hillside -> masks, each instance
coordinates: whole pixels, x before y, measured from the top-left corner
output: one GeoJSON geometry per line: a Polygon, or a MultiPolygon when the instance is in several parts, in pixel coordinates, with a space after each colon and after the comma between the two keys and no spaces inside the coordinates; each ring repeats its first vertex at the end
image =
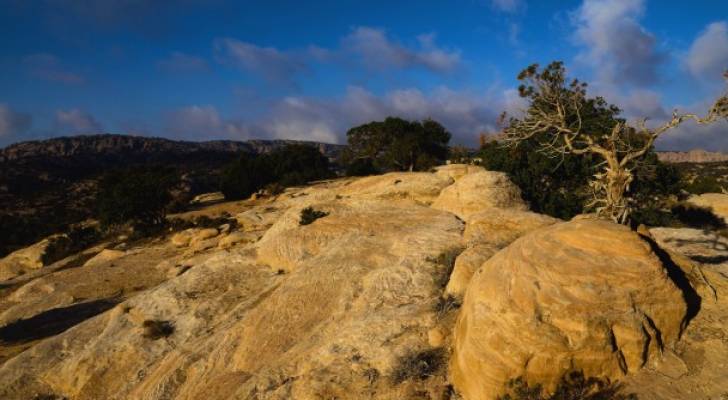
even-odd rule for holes
{"type": "MultiPolygon", "coordinates": [[[[94,206],[94,192],[98,178],[112,169],[143,165],[175,168],[183,178],[179,191],[188,197],[199,193],[217,190],[218,176],[222,167],[242,153],[264,153],[296,141],[280,140],[254,140],[245,142],[225,141],[195,142],[175,141],[167,139],[120,135],[93,135],[54,138],[48,140],[17,143],[0,150],[0,230],[6,233],[0,241],[0,256],[10,251],[38,240],[42,237],[60,230],[64,225],[81,221],[89,217],[94,206]]],[[[342,146],[310,142],[331,159],[336,158],[342,146]]]]}
{"type": "Polygon", "coordinates": [[[717,152],[710,152],[698,149],[687,151],[658,151],[657,155],[660,161],[671,163],[707,163],[728,161],[728,154],[717,152]]]}
{"type": "Polygon", "coordinates": [[[639,399],[721,398],[728,384],[723,365],[728,357],[728,256],[726,239],[706,231],[660,228],[638,233],[620,225],[583,216],[567,222],[531,212],[505,174],[466,165],[448,165],[431,172],[393,173],[362,178],[342,178],[289,189],[277,196],[217,204],[175,217],[190,220],[204,216],[218,220],[212,225],[192,227],[134,241],[121,237],[98,243],[46,266],[41,259],[50,242],[43,242],[0,260],[0,399],[19,399],[446,399],[485,400],[504,393],[515,377],[554,391],[564,375],[573,369],[603,380],[590,390],[637,394],[639,399]],[[317,218],[302,221],[303,209],[318,210],[317,218]]]}

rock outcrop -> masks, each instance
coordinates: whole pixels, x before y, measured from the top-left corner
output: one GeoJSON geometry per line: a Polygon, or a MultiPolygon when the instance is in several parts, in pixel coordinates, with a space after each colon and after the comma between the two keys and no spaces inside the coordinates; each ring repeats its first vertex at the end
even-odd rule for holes
{"type": "Polygon", "coordinates": [[[687,151],[665,151],[657,152],[658,159],[663,162],[674,163],[696,163],[717,162],[728,161],[728,154],[717,152],[710,152],[698,149],[687,151]]]}
{"type": "Polygon", "coordinates": [[[683,293],[670,278],[667,271],[648,243],[626,227],[602,221],[582,219],[541,229],[524,236],[488,260],[476,273],[467,289],[455,329],[450,374],[453,385],[469,400],[491,399],[504,392],[506,382],[520,376],[530,383],[539,383],[552,391],[562,375],[572,369],[581,370],[588,376],[619,378],[627,373],[635,372],[673,346],[684,326],[688,308],[683,293]]]}
{"type": "Polygon", "coordinates": [[[505,173],[484,170],[463,176],[451,185],[443,189],[432,205],[433,208],[447,211],[453,213],[463,220],[468,221],[470,216],[489,208],[512,208],[526,211],[527,206],[521,197],[521,190],[512,183],[505,173]]]}
{"type": "Polygon", "coordinates": [[[189,221],[226,218],[218,228],[197,228],[146,239],[112,239],[0,283],[0,398],[14,400],[39,398],[98,399],[376,399],[447,398],[451,396],[471,400],[490,396],[510,378],[519,376],[549,386],[572,363],[589,375],[618,378],[643,399],[719,398],[725,387],[724,361],[727,357],[728,273],[717,249],[709,269],[691,264],[703,251],[695,232],[653,230],[654,242],[690,256],[679,260],[684,279],[679,289],[671,282],[675,268],[655,244],[620,226],[586,219],[566,223],[530,212],[504,175],[471,166],[449,165],[431,173],[397,173],[361,178],[343,178],[285,190],[275,197],[212,204],[174,217],[189,221]],[[696,317],[694,303],[686,310],[686,285],[693,284],[704,301],[696,317]],[[309,224],[300,225],[301,210],[308,207],[327,213],[309,224]],[[672,346],[681,329],[684,337],[672,346]]]}
{"type": "Polygon", "coordinates": [[[60,234],[48,237],[35,244],[23,249],[18,250],[12,253],[0,260],[0,281],[7,280],[24,274],[30,271],[44,267],[62,256],[70,246],[70,239],[65,235],[60,234]]]}

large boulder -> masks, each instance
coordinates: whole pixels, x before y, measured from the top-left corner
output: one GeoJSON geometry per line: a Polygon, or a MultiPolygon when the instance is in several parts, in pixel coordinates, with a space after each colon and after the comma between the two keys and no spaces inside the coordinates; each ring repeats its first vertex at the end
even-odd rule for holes
{"type": "Polygon", "coordinates": [[[432,205],[433,208],[451,212],[466,221],[474,214],[489,208],[512,208],[520,210],[527,210],[527,204],[522,200],[520,189],[512,183],[505,173],[484,170],[463,176],[451,185],[443,189],[432,205]]]}
{"type": "Polygon", "coordinates": [[[469,400],[491,399],[503,393],[509,379],[522,377],[531,384],[539,383],[551,391],[563,374],[572,369],[581,370],[588,376],[618,378],[658,358],[663,349],[672,347],[685,324],[688,307],[682,290],[672,281],[666,268],[647,242],[626,227],[604,221],[582,219],[555,225],[527,234],[488,260],[476,273],[468,286],[454,332],[454,347],[450,371],[452,384],[469,400]]]}
{"type": "Polygon", "coordinates": [[[720,193],[704,193],[704,194],[693,196],[688,199],[689,202],[697,206],[711,209],[715,215],[723,219],[728,224],[728,194],[720,193]]]}

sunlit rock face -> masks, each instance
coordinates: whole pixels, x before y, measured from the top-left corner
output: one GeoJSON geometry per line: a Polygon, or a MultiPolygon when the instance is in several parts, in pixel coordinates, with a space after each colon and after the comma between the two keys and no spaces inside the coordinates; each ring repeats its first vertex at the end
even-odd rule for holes
{"type": "Polygon", "coordinates": [[[586,376],[618,378],[638,370],[674,344],[683,328],[688,308],[683,293],[669,277],[666,268],[647,242],[626,227],[603,221],[583,219],[554,225],[527,234],[488,260],[474,275],[468,287],[453,335],[454,349],[450,364],[450,377],[455,386],[468,400],[491,399],[504,392],[506,383],[511,379],[522,377],[531,383],[539,383],[552,391],[562,375],[571,369],[582,370],[586,376]]]}

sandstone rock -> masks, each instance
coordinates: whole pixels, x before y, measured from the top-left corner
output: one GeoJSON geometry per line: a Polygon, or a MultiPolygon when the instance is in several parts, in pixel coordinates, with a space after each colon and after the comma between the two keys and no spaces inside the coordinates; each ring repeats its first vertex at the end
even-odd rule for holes
{"type": "Polygon", "coordinates": [[[229,248],[239,244],[252,243],[258,240],[259,236],[249,232],[241,232],[237,231],[229,234],[221,238],[218,243],[218,248],[229,248]]]}
{"type": "Polygon", "coordinates": [[[455,181],[466,175],[477,172],[486,170],[480,166],[468,164],[449,164],[435,167],[435,174],[444,178],[451,178],[455,181]]]}
{"type": "Polygon", "coordinates": [[[217,229],[213,228],[206,228],[198,230],[194,233],[190,241],[190,246],[194,246],[196,243],[204,241],[213,238],[217,237],[219,233],[217,229]]]}
{"type": "Polygon", "coordinates": [[[4,258],[0,260],[0,281],[7,280],[23,274],[29,271],[41,268],[62,257],[70,246],[70,240],[66,234],[57,234],[44,239],[37,243],[25,248],[16,251],[8,255],[4,258]]]}
{"type": "Polygon", "coordinates": [[[104,249],[96,255],[84,263],[84,267],[92,267],[101,265],[109,263],[109,262],[124,256],[127,253],[124,251],[108,249],[104,249]]]}
{"type": "Polygon", "coordinates": [[[689,198],[688,202],[698,206],[711,209],[715,215],[723,219],[728,224],[728,194],[718,193],[705,193],[700,195],[696,195],[689,198]]]}
{"type": "Polygon", "coordinates": [[[722,263],[728,261],[728,239],[714,232],[697,229],[685,228],[666,228],[661,227],[649,229],[649,233],[662,247],[686,256],[696,261],[709,264],[713,264],[722,263]]]}
{"type": "Polygon", "coordinates": [[[499,250],[499,247],[489,244],[475,244],[462,252],[455,261],[454,267],[444,292],[444,297],[451,296],[458,298],[462,298],[469,283],[474,273],[489,259],[499,250]]]}
{"type": "Polygon", "coordinates": [[[436,371],[426,380],[414,379],[393,386],[391,377],[403,356],[417,349],[428,348],[428,332],[436,326],[435,306],[442,290],[432,277],[442,268],[432,260],[459,242],[464,224],[451,214],[411,203],[354,200],[316,205],[332,214],[304,227],[297,225],[300,209],[290,210],[266,233],[266,243],[259,248],[290,264],[290,273],[280,274],[257,262],[255,253],[243,246],[220,252],[201,253],[183,263],[195,266],[162,284],[64,332],[39,343],[0,366],[0,398],[28,399],[38,392],[53,393],[75,399],[143,399],[256,398],[279,399],[362,398],[388,399],[411,398],[423,393],[433,396],[447,392],[444,368],[436,371]],[[143,321],[167,321],[175,328],[166,338],[155,340],[144,337],[143,321]]]}
{"type": "Polygon", "coordinates": [[[489,208],[471,215],[466,226],[464,234],[464,239],[470,243],[488,243],[498,247],[502,247],[509,244],[519,237],[531,231],[559,222],[558,219],[545,215],[517,209],[489,208]]]}
{"type": "Polygon", "coordinates": [[[177,233],[173,235],[171,239],[171,243],[177,247],[184,247],[188,246],[192,238],[198,230],[194,228],[190,228],[177,233]]]}
{"type": "Polygon", "coordinates": [[[476,273],[467,289],[462,307],[454,332],[454,352],[450,362],[451,382],[469,400],[490,399],[502,393],[509,378],[523,377],[530,383],[542,383],[547,390],[553,390],[559,378],[570,369],[583,370],[585,375],[617,378],[640,369],[645,363],[658,357],[663,347],[671,348],[677,339],[685,320],[688,307],[681,291],[670,278],[662,264],[646,242],[626,227],[603,221],[577,220],[538,230],[519,239],[486,262],[476,273]]]}
{"type": "Polygon", "coordinates": [[[431,204],[444,188],[453,183],[454,179],[427,172],[413,172],[409,173],[399,172],[361,178],[354,181],[338,190],[337,194],[345,197],[352,196],[358,199],[403,200],[407,200],[427,205],[431,204]]]}
{"type": "Polygon", "coordinates": [[[219,202],[225,200],[223,193],[219,192],[212,192],[210,193],[206,193],[195,196],[190,202],[190,204],[195,205],[204,205],[219,202]]]}
{"type": "Polygon", "coordinates": [[[271,207],[271,208],[266,207],[264,208],[259,208],[248,210],[238,214],[235,216],[239,229],[246,231],[260,230],[269,228],[281,215],[281,211],[271,207]]]}
{"type": "Polygon", "coordinates": [[[505,173],[490,171],[479,171],[464,176],[448,187],[444,188],[432,205],[433,208],[448,211],[467,221],[471,215],[483,211],[488,208],[512,208],[520,210],[527,210],[527,204],[522,200],[520,189],[511,182],[505,173]]]}
{"type": "Polygon", "coordinates": [[[326,217],[321,218],[308,225],[303,226],[299,224],[301,210],[293,208],[284,214],[265,234],[258,243],[258,261],[273,268],[289,271],[307,259],[317,256],[322,250],[335,245],[349,249],[355,241],[364,241],[372,237],[377,237],[385,247],[381,249],[401,256],[405,248],[397,245],[403,241],[440,240],[435,238],[423,237],[428,232],[432,232],[435,226],[445,225],[448,232],[459,236],[462,224],[452,224],[452,217],[445,213],[425,207],[411,205],[407,206],[382,201],[362,200],[363,201],[336,202],[317,204],[312,208],[329,213],[326,217]]]}

